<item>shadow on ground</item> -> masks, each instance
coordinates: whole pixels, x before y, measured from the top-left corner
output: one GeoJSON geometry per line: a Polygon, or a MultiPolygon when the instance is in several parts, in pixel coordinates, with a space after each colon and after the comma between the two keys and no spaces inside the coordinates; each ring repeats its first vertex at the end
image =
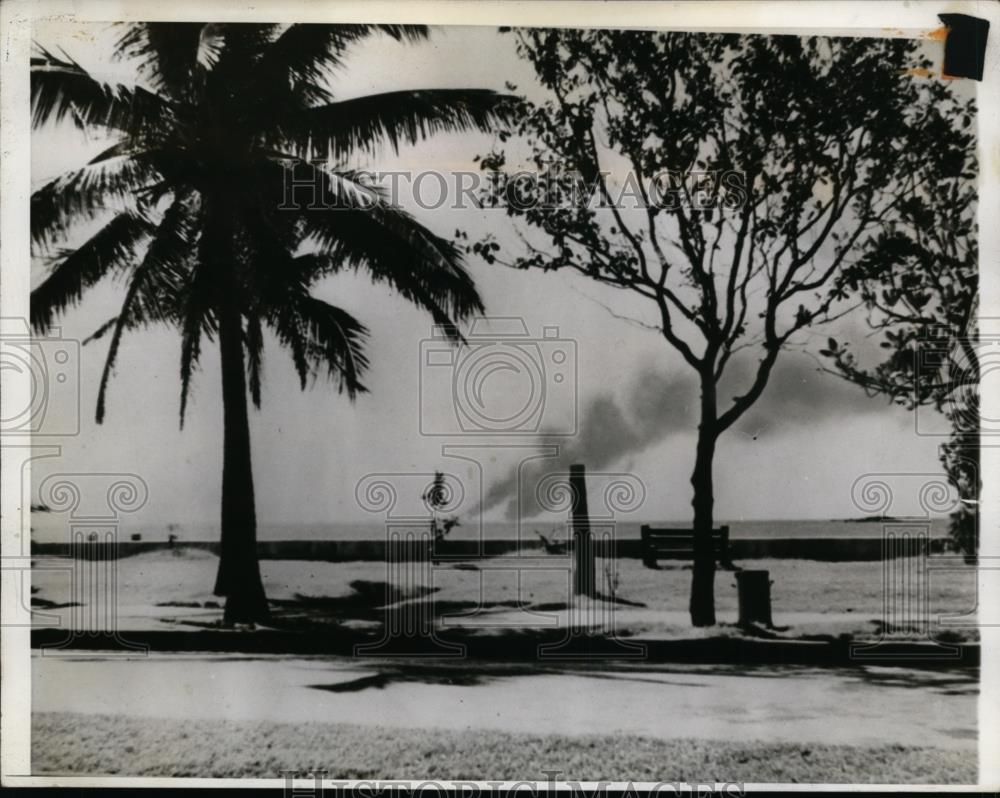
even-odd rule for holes
{"type": "MultiPolygon", "coordinates": [[[[736,675],[764,679],[782,679],[793,676],[829,678],[832,669],[790,664],[683,666],[612,660],[601,662],[584,662],[568,664],[524,663],[476,663],[463,660],[416,663],[397,662],[375,659],[356,658],[354,662],[374,672],[345,681],[308,685],[313,689],[337,693],[359,692],[368,689],[382,689],[392,684],[409,683],[461,686],[479,686],[507,678],[538,675],[574,675],[603,680],[678,686],[694,689],[710,687],[708,682],[691,681],[690,676],[736,675]],[[688,677],[683,680],[664,678],[672,674],[688,677]]],[[[888,688],[919,689],[943,695],[976,695],[979,691],[979,668],[960,667],[943,671],[937,668],[922,668],[916,663],[910,668],[863,665],[834,667],[837,677],[860,683],[888,688]]]]}

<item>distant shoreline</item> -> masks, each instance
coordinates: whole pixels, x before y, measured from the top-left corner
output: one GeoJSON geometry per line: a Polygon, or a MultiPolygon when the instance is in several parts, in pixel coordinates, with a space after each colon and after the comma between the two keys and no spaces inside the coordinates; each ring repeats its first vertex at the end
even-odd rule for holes
{"type": "MultiPolygon", "coordinates": [[[[818,519],[737,521],[720,519],[715,523],[730,526],[730,539],[761,538],[809,539],[826,538],[879,537],[879,524],[905,524],[927,528],[932,536],[948,536],[948,521],[947,517],[926,519],[885,516],[854,519],[818,519]]],[[[274,542],[287,541],[384,541],[388,530],[397,533],[420,533],[428,528],[407,519],[405,523],[342,523],[258,524],[258,540],[274,542]]],[[[446,538],[455,541],[520,539],[537,543],[536,529],[551,541],[564,541],[568,534],[568,524],[545,520],[516,523],[488,521],[481,525],[466,521],[446,538]]],[[[201,541],[219,541],[218,524],[161,524],[139,523],[124,517],[116,530],[118,542],[127,542],[134,539],[144,542],[166,541],[169,535],[175,535],[178,544],[201,541]]],[[[40,513],[32,517],[32,541],[39,543],[66,542],[69,534],[69,517],[61,513],[40,513]]],[[[592,521],[592,529],[599,534],[604,530],[613,529],[613,535],[620,539],[639,539],[642,524],[681,529],[690,528],[690,521],[608,521],[594,517],[592,521]]]]}
{"type": "Polygon", "coordinates": [[[942,523],[951,521],[949,516],[937,516],[928,518],[920,516],[902,516],[881,515],[877,516],[863,516],[854,518],[842,519],[830,519],[830,523],[921,523],[925,522],[936,523],[942,523]]]}

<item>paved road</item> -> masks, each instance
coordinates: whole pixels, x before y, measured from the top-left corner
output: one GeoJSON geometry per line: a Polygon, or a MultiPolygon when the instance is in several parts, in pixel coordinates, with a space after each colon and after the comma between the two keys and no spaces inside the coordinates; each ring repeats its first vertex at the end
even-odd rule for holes
{"type": "Polygon", "coordinates": [[[33,660],[33,709],[156,717],[339,722],[407,727],[474,728],[543,734],[630,733],[666,739],[682,737],[821,743],[926,745],[967,750],[976,748],[978,673],[973,670],[930,671],[869,666],[853,668],[690,666],[608,665],[599,667],[490,665],[470,662],[435,663],[211,655],[154,655],[139,658],[63,656],[36,656],[33,660]]]}

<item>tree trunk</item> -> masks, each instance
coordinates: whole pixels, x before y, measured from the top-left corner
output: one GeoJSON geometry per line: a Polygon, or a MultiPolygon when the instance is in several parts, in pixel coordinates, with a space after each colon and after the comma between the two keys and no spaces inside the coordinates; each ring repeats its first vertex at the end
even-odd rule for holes
{"type": "Polygon", "coordinates": [[[714,380],[711,375],[702,376],[701,399],[701,415],[699,425],[695,465],[691,478],[693,493],[692,505],[694,511],[693,534],[693,561],[692,582],[689,609],[692,623],[696,628],[715,625],[714,581],[716,566],[715,550],[712,541],[714,496],[713,475],[713,464],[716,441],[718,436],[717,423],[716,388],[714,380]]]}
{"type": "Polygon", "coordinates": [[[221,354],[224,419],[224,456],[223,469],[220,562],[214,593],[226,597],[224,623],[249,623],[265,620],[270,612],[262,584],[257,552],[255,507],[243,347],[242,319],[238,309],[222,297],[219,303],[219,338],[221,354]]]}

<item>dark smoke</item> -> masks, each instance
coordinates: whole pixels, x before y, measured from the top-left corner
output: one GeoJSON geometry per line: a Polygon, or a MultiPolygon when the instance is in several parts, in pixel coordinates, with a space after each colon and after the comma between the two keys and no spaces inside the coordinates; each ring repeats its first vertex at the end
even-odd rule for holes
{"type": "MultiPolygon", "coordinates": [[[[577,435],[571,438],[550,437],[543,433],[539,437],[539,445],[552,444],[559,446],[559,456],[530,462],[524,469],[520,511],[526,518],[541,513],[534,490],[539,480],[547,473],[568,471],[570,463],[584,463],[590,471],[598,471],[610,467],[627,455],[636,454],[674,433],[694,429],[693,404],[696,396],[694,380],[687,376],[669,375],[653,370],[645,370],[631,387],[624,402],[620,403],[608,392],[590,400],[584,408],[577,435]]],[[[518,512],[518,470],[513,468],[508,476],[490,488],[483,502],[482,510],[489,510],[506,500],[505,517],[514,519],[518,512]]]]}
{"type": "MultiPolygon", "coordinates": [[[[643,370],[620,402],[609,391],[592,398],[583,409],[578,434],[571,438],[559,438],[540,433],[538,443],[559,446],[559,456],[533,461],[522,469],[521,502],[518,508],[518,471],[515,467],[505,478],[491,486],[482,504],[483,512],[506,502],[505,517],[512,520],[520,512],[525,519],[541,513],[534,488],[545,474],[568,471],[569,465],[583,462],[591,472],[609,469],[629,455],[635,455],[679,432],[695,433],[697,425],[697,381],[690,371],[668,374],[654,368],[643,370]]],[[[792,427],[817,422],[831,416],[841,416],[848,425],[852,416],[880,410],[885,401],[867,397],[862,390],[834,376],[820,371],[817,363],[807,356],[788,353],[774,368],[762,397],[729,431],[760,442],[792,427]]],[[[756,364],[750,359],[731,363],[718,392],[720,410],[727,408],[733,397],[750,387],[756,364]]]]}

